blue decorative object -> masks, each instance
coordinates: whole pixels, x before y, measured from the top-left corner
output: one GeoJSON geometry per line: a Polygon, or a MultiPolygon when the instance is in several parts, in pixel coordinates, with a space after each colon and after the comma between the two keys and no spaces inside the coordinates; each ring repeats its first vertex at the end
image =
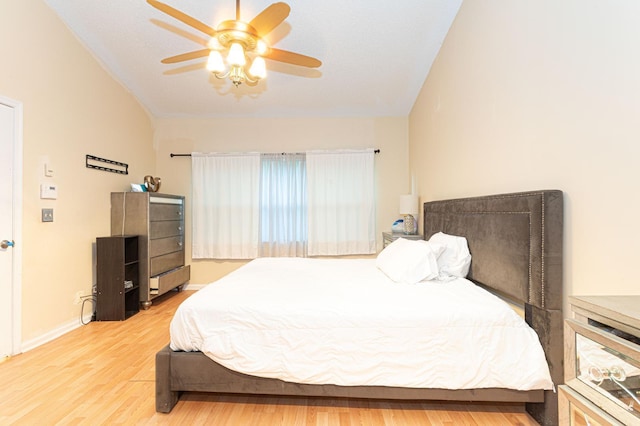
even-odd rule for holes
{"type": "Polygon", "coordinates": [[[397,219],[393,224],[391,228],[391,231],[394,233],[400,233],[404,232],[404,220],[402,219],[397,219]]]}

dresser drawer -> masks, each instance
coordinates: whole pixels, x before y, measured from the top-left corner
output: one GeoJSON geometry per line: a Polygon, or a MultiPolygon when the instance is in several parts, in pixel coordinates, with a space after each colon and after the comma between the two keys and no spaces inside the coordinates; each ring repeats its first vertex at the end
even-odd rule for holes
{"type": "Polygon", "coordinates": [[[150,276],[155,276],[170,270],[184,265],[184,251],[178,251],[172,253],[151,258],[150,259],[150,276]]]}
{"type": "Polygon", "coordinates": [[[617,426],[622,424],[597,407],[592,403],[566,385],[563,385],[558,387],[559,401],[559,424],[570,426],[617,426]]]}
{"type": "Polygon", "coordinates": [[[184,219],[183,218],[183,206],[174,204],[166,204],[150,203],[149,208],[149,217],[150,221],[180,220],[184,219]]]}
{"type": "Polygon", "coordinates": [[[165,238],[175,236],[179,236],[184,234],[184,227],[183,222],[179,221],[163,221],[159,222],[150,222],[149,227],[149,238],[154,239],[165,238]]]}
{"type": "Polygon", "coordinates": [[[580,322],[568,318],[565,322],[565,333],[567,337],[565,351],[565,378],[568,385],[599,408],[608,413],[623,424],[640,424],[640,345],[624,339],[612,333],[609,329],[580,322]]]}
{"type": "Polygon", "coordinates": [[[166,238],[156,239],[150,240],[149,245],[149,256],[154,257],[159,256],[170,253],[183,250],[183,238],[184,237],[180,236],[166,238]]]}
{"type": "Polygon", "coordinates": [[[183,267],[177,268],[160,275],[151,277],[150,280],[150,295],[158,295],[163,294],[172,289],[187,282],[190,278],[190,266],[188,265],[183,267]]]}

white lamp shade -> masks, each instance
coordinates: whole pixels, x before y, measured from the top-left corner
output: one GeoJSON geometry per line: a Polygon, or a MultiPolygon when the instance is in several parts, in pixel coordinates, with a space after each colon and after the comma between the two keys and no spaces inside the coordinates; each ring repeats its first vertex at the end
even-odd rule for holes
{"type": "Polygon", "coordinates": [[[243,66],[246,64],[246,60],[243,47],[238,43],[232,43],[227,58],[228,63],[233,66],[243,66]]]}
{"type": "Polygon", "coordinates": [[[219,51],[212,50],[209,55],[206,67],[209,71],[213,72],[222,73],[225,68],[222,56],[219,51]]]}
{"type": "Polygon", "coordinates": [[[254,77],[262,79],[266,77],[266,65],[263,57],[259,56],[255,57],[249,70],[249,74],[254,77]]]}
{"type": "Polygon", "coordinates": [[[419,204],[418,195],[409,194],[400,196],[399,211],[400,215],[405,215],[409,214],[415,216],[419,214],[419,204]]]}
{"type": "Polygon", "coordinates": [[[267,44],[263,41],[262,40],[258,40],[257,43],[255,50],[255,52],[259,55],[263,55],[267,52],[268,48],[267,44]]]}
{"type": "Polygon", "coordinates": [[[207,44],[208,48],[212,50],[216,50],[220,51],[224,49],[224,48],[216,37],[211,37],[213,38],[210,38],[207,44]]]}

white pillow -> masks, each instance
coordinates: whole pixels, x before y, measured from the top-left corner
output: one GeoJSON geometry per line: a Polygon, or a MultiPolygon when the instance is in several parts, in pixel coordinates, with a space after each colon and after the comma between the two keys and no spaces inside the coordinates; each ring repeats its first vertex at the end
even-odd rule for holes
{"type": "Polygon", "coordinates": [[[465,237],[451,235],[439,232],[430,237],[429,242],[441,245],[445,247],[444,251],[437,259],[439,274],[439,279],[445,279],[451,277],[467,277],[471,262],[471,256],[468,248],[467,241],[465,237]]]}
{"type": "Polygon", "coordinates": [[[395,282],[402,283],[414,284],[423,280],[429,280],[439,276],[437,258],[444,249],[444,246],[427,242],[423,240],[413,241],[402,238],[398,238],[386,247],[377,257],[376,262],[376,266],[390,278],[395,282]]]}

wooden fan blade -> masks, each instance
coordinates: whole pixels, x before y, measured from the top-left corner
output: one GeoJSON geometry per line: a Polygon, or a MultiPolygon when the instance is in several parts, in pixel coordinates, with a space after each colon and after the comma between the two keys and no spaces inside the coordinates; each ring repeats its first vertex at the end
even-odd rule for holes
{"type": "Polygon", "coordinates": [[[208,56],[211,50],[208,49],[201,49],[203,50],[198,50],[174,56],[163,59],[161,62],[167,64],[176,63],[208,56]]]}
{"type": "Polygon", "coordinates": [[[216,35],[215,29],[180,11],[166,4],[156,0],[147,0],[147,3],[159,10],[204,33],[212,37],[216,35]]]}
{"type": "Polygon", "coordinates": [[[271,48],[267,54],[263,57],[273,60],[306,67],[312,68],[316,68],[322,65],[321,61],[315,58],[303,55],[288,51],[272,48],[271,48]]]}
{"type": "Polygon", "coordinates": [[[250,23],[251,26],[256,29],[257,33],[262,37],[269,33],[284,21],[290,13],[290,7],[285,3],[279,2],[270,5],[254,18],[250,23]]]}

